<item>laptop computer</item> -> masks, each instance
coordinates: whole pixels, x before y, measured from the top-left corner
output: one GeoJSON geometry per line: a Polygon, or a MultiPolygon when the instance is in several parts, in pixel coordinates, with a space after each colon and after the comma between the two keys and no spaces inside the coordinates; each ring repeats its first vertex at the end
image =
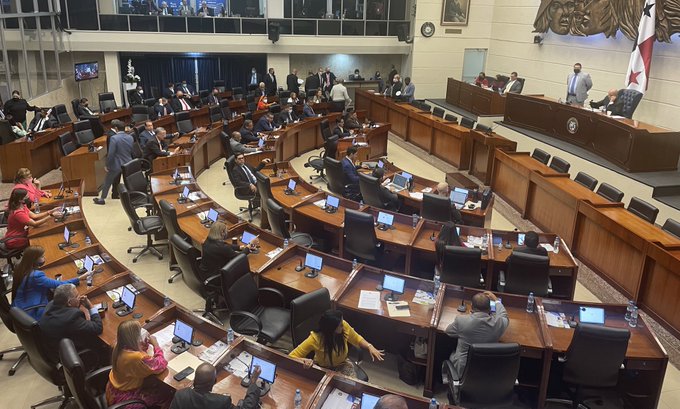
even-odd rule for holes
{"type": "Polygon", "coordinates": [[[468,189],[456,188],[450,192],[450,201],[454,204],[457,209],[462,209],[467,199],[468,193],[468,189]]]}
{"type": "Polygon", "coordinates": [[[395,174],[392,182],[387,185],[389,187],[393,187],[396,192],[406,189],[408,184],[408,179],[404,176],[400,174],[395,174]]]}

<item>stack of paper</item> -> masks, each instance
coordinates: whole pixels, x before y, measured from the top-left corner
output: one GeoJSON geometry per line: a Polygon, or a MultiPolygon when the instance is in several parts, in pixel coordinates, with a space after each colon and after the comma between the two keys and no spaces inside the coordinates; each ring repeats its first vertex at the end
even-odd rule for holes
{"type": "Polygon", "coordinates": [[[172,345],[172,340],[174,336],[174,322],[161,329],[153,334],[158,342],[159,346],[168,345],[172,345]]]}
{"type": "Polygon", "coordinates": [[[188,366],[195,370],[187,377],[190,381],[194,381],[195,372],[196,368],[203,363],[203,362],[194,355],[187,351],[186,351],[171,359],[168,363],[168,368],[169,368],[177,372],[179,372],[187,368],[188,366]]]}
{"type": "Polygon", "coordinates": [[[409,308],[403,309],[397,309],[397,306],[404,306],[402,305],[408,306],[408,302],[404,301],[386,301],[389,317],[409,317],[411,316],[409,308]]]}
{"type": "Polygon", "coordinates": [[[361,290],[359,299],[358,308],[363,309],[368,309],[379,310],[381,307],[380,296],[380,292],[376,291],[361,290]]]}
{"type": "Polygon", "coordinates": [[[423,189],[420,191],[424,193],[429,193],[433,191],[434,190],[430,187],[427,187],[423,189]]]}
{"type": "Polygon", "coordinates": [[[324,208],[326,203],[326,199],[323,199],[313,202],[314,205],[321,208],[324,208]]]}
{"type": "Polygon", "coordinates": [[[540,246],[544,248],[549,252],[554,252],[554,248],[551,244],[545,243],[541,243],[540,246]]]}
{"type": "Polygon", "coordinates": [[[206,350],[199,355],[199,359],[210,364],[215,365],[219,359],[224,353],[228,349],[228,345],[222,341],[218,341],[206,350]]]}
{"type": "Polygon", "coordinates": [[[545,316],[547,325],[552,327],[563,328],[570,328],[568,321],[564,313],[549,312],[545,312],[544,315],[545,316]]]}
{"type": "Polygon", "coordinates": [[[420,290],[417,290],[415,295],[412,301],[412,303],[422,305],[434,305],[435,303],[435,299],[432,293],[424,291],[419,289],[420,290]]]}
{"type": "Polygon", "coordinates": [[[247,352],[243,351],[235,358],[230,361],[224,368],[226,370],[241,378],[247,377],[248,373],[248,367],[252,361],[252,355],[247,352]]]}
{"type": "Polygon", "coordinates": [[[412,198],[420,200],[424,199],[423,198],[423,193],[421,192],[409,192],[409,196],[412,198]]]}
{"type": "Polygon", "coordinates": [[[196,201],[207,198],[207,197],[203,192],[199,191],[194,191],[196,192],[190,192],[188,196],[188,199],[191,201],[196,201]]]}
{"type": "Polygon", "coordinates": [[[265,254],[269,259],[276,257],[279,253],[283,251],[283,249],[279,247],[276,248],[270,251],[265,254]]]}
{"type": "Polygon", "coordinates": [[[355,399],[353,396],[336,388],[335,387],[328,396],[323,404],[321,409],[351,409],[355,399]]]}

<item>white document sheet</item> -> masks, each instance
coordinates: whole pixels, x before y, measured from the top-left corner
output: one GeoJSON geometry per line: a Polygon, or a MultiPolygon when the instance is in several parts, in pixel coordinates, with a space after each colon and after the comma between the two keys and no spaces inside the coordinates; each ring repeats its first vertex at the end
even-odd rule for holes
{"type": "Polygon", "coordinates": [[[380,298],[380,292],[374,291],[361,290],[358,308],[363,309],[368,309],[379,310],[381,305],[380,298]]]}

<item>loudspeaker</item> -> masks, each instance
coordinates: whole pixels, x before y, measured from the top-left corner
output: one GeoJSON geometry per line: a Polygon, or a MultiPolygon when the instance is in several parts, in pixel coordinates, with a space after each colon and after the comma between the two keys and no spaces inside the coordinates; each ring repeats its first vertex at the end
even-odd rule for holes
{"type": "Polygon", "coordinates": [[[280,24],[276,22],[269,22],[268,27],[268,39],[275,43],[279,40],[280,34],[280,24]]]}
{"type": "Polygon", "coordinates": [[[397,31],[398,41],[402,41],[406,42],[408,39],[408,35],[406,27],[402,25],[400,25],[399,27],[398,25],[397,31]]]}

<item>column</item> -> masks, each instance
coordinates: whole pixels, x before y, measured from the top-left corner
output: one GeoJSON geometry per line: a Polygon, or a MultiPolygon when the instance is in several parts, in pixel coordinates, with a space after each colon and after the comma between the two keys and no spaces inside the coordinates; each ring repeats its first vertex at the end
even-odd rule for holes
{"type": "Polygon", "coordinates": [[[105,68],[106,88],[113,93],[117,104],[120,106],[124,104],[125,100],[121,91],[122,77],[120,68],[119,55],[117,52],[105,52],[104,55],[105,68]]]}

